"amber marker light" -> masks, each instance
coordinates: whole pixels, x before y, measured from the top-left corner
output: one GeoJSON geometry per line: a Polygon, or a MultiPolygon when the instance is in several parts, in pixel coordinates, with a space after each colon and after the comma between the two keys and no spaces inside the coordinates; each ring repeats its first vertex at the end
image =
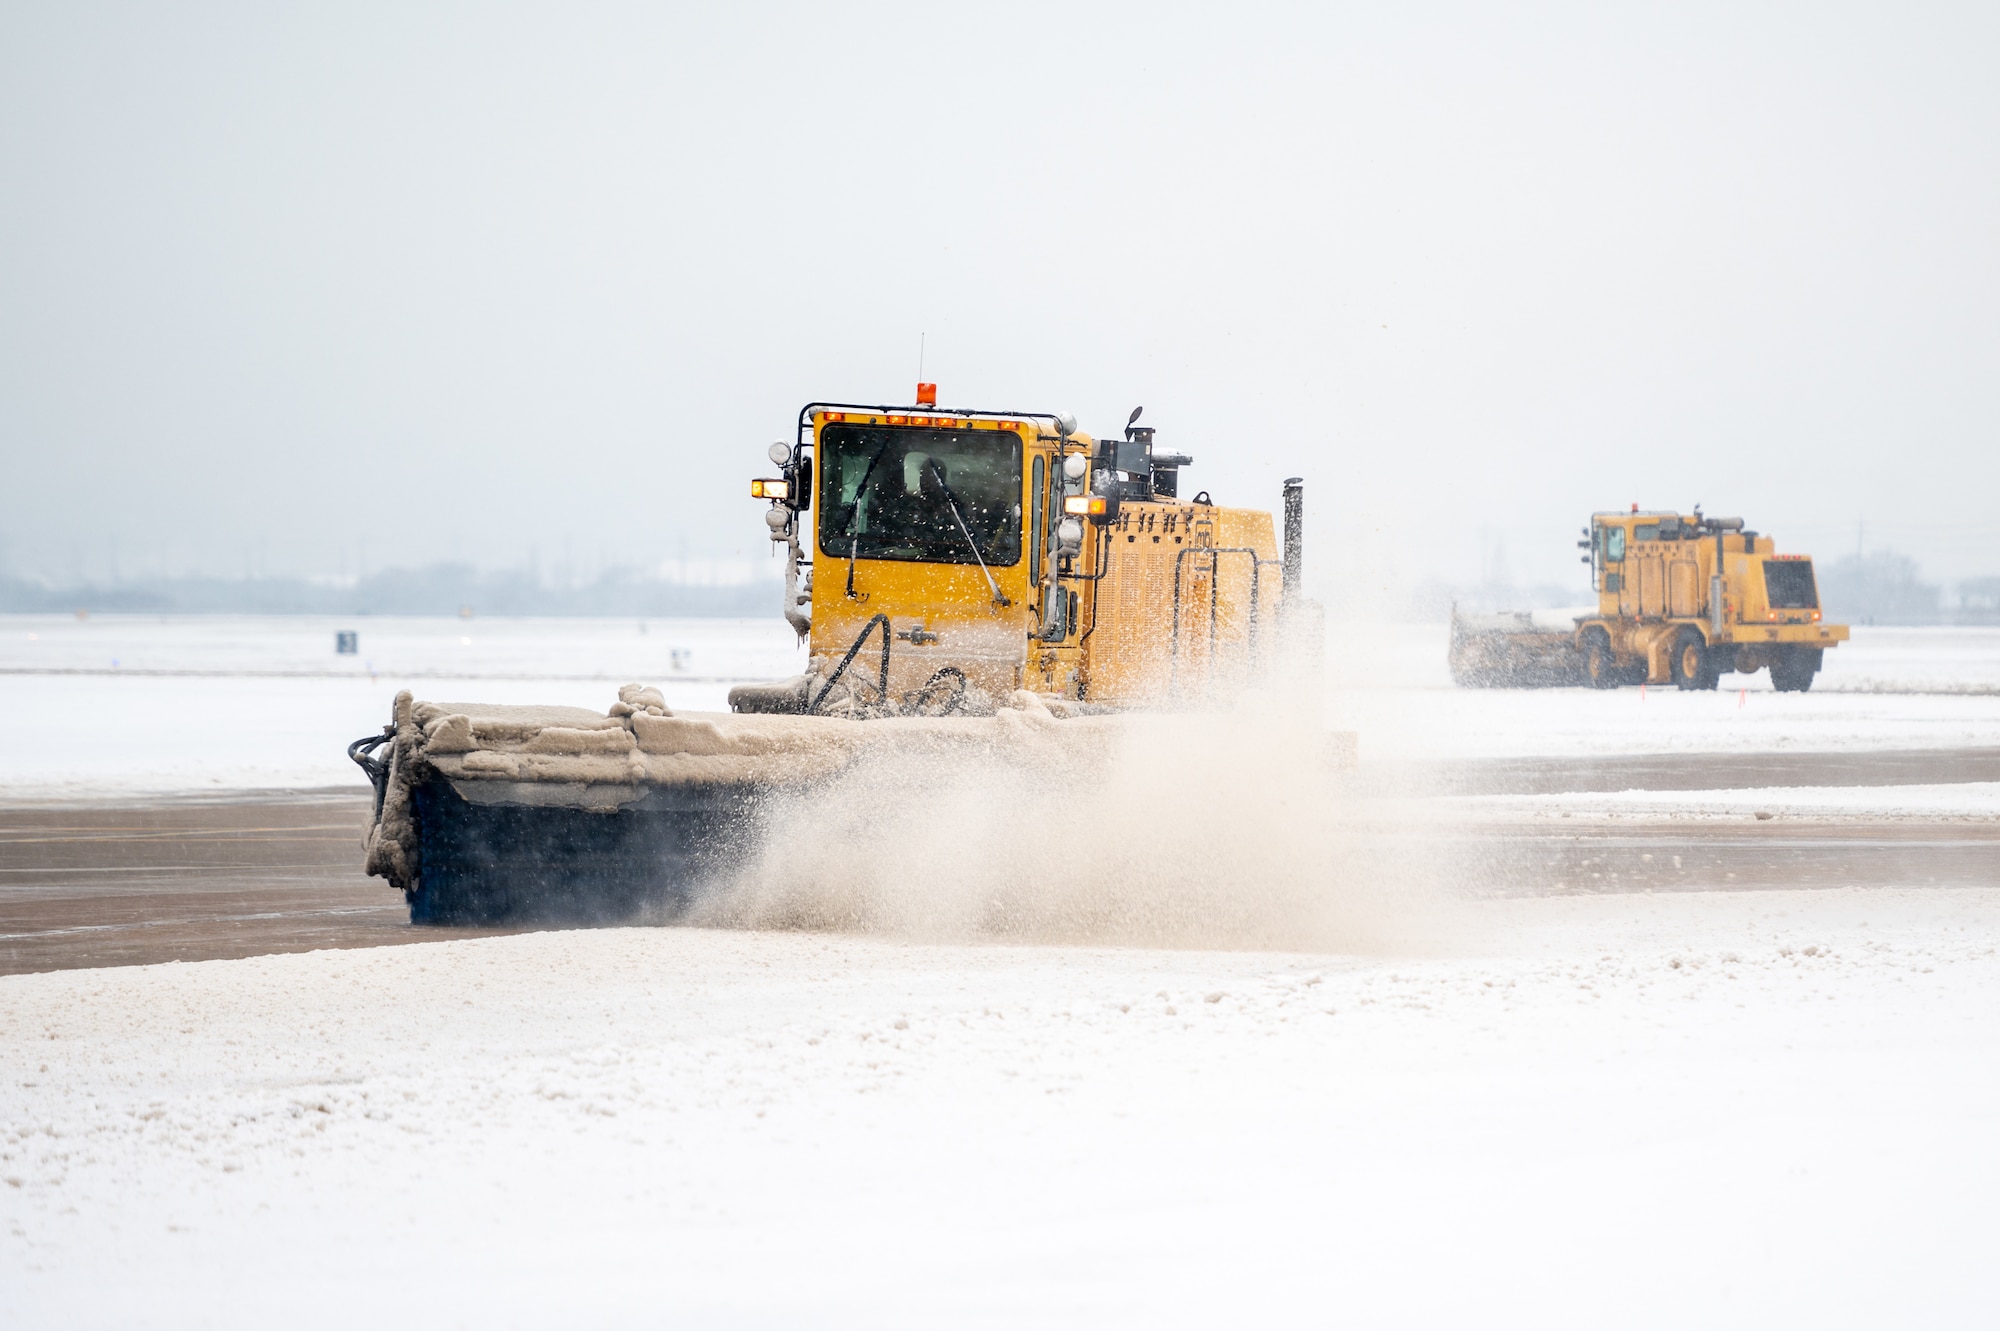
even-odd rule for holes
{"type": "Polygon", "coordinates": [[[1072,496],[1064,499],[1064,514],[1083,516],[1103,516],[1107,511],[1107,499],[1102,496],[1072,496]]]}
{"type": "Polygon", "coordinates": [[[789,496],[789,483],[781,479],[753,479],[751,483],[751,496],[755,498],[775,500],[786,500],[789,496]]]}

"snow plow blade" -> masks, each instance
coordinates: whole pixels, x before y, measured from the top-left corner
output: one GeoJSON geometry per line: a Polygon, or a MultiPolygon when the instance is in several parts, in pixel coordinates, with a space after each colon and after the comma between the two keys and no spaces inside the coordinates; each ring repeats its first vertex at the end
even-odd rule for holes
{"type": "Polygon", "coordinates": [[[742,843],[761,787],[738,763],[690,755],[705,736],[701,724],[669,719],[656,691],[629,685],[611,716],[576,708],[419,703],[400,693],[390,726],[348,747],[375,787],[375,819],[367,835],[367,870],[405,892],[413,924],[594,924],[643,917],[670,919],[684,911],[703,881],[742,843]],[[643,750],[636,715],[678,728],[678,752],[654,759],[643,750]]]}
{"type": "Polygon", "coordinates": [[[1115,718],[1069,713],[1060,702],[1018,692],[993,715],[852,720],[764,714],[669,714],[656,691],[632,685],[608,716],[576,708],[417,702],[399,693],[391,724],[348,748],[374,784],[376,813],[367,837],[367,870],[405,892],[413,923],[444,925],[666,923],[682,917],[707,889],[760,852],[771,829],[774,802],[798,799],[867,757],[916,773],[926,764],[1020,764],[1042,773],[1103,754],[1119,723],[1115,718]]]}
{"type": "Polygon", "coordinates": [[[692,784],[654,789],[636,801],[618,804],[577,791],[575,805],[537,800],[543,788],[519,782],[456,783],[434,771],[410,790],[421,872],[408,896],[412,923],[450,925],[524,923],[588,925],[644,918],[670,920],[682,914],[748,825],[756,791],[751,786],[692,784]]]}
{"type": "Polygon", "coordinates": [[[1586,656],[1576,644],[1574,623],[1562,627],[1537,621],[1533,612],[1464,615],[1453,609],[1448,663],[1455,683],[1462,687],[1555,687],[1587,684],[1586,656]]]}

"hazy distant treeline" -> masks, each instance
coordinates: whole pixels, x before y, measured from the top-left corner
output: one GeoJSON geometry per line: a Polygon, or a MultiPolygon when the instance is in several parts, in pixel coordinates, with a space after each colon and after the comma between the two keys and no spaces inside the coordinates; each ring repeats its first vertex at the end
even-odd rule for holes
{"type": "MultiPolygon", "coordinates": [[[[448,563],[378,572],[341,586],[302,578],[154,578],[105,583],[56,584],[0,575],[0,613],[72,612],[452,615],[464,610],[483,615],[756,617],[778,613],[777,579],[725,586],[695,585],[615,569],[586,584],[550,585],[528,571],[483,572],[467,564],[448,563]]],[[[1822,605],[1832,620],[1858,624],[1913,625],[1942,624],[2000,625],[2000,576],[1965,579],[1950,590],[1923,579],[1914,560],[1892,552],[1876,552],[1817,564],[1822,605]]],[[[1586,606],[1595,602],[1586,575],[1573,585],[1451,584],[1430,581],[1400,594],[1389,592],[1352,605],[1337,586],[1326,601],[1335,616],[1388,617],[1430,622],[1447,618],[1452,604],[1471,612],[1586,606]]]]}
{"type": "Polygon", "coordinates": [[[753,616],[777,613],[779,594],[776,580],[731,586],[688,585],[615,570],[581,586],[550,586],[525,571],[483,572],[466,564],[440,564],[420,568],[384,570],[342,586],[295,578],[230,579],[206,577],[143,579],[107,584],[60,585],[0,576],[0,612],[16,613],[90,611],[113,613],[307,613],[361,615],[454,615],[465,609],[480,615],[563,616],[753,616]]]}
{"type": "Polygon", "coordinates": [[[1853,623],[1895,625],[1947,624],[2000,625],[2000,577],[1976,577],[1960,581],[1949,596],[1939,584],[1924,580],[1914,559],[1883,550],[1844,558],[1817,566],[1822,603],[1830,617],[1853,623]]]}

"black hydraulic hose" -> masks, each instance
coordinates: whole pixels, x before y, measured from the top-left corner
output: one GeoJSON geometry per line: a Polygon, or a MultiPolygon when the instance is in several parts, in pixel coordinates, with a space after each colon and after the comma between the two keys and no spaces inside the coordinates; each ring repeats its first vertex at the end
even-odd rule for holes
{"type": "Polygon", "coordinates": [[[948,715],[960,708],[965,701],[968,685],[963,671],[954,666],[944,666],[935,671],[926,683],[914,696],[914,706],[920,709],[940,683],[948,679],[955,679],[957,688],[949,700],[938,715],[948,715]]]}
{"type": "Polygon", "coordinates": [[[373,756],[376,749],[395,738],[394,726],[385,726],[382,733],[363,737],[352,742],[347,748],[347,754],[367,775],[374,789],[374,821],[379,824],[385,802],[390,764],[373,756]]]}
{"type": "Polygon", "coordinates": [[[879,700],[886,702],[888,695],[888,682],[892,634],[888,615],[878,612],[867,623],[852,644],[817,696],[807,708],[807,714],[816,714],[834,686],[845,672],[872,631],[880,624],[883,640],[880,674],[879,700]]]}

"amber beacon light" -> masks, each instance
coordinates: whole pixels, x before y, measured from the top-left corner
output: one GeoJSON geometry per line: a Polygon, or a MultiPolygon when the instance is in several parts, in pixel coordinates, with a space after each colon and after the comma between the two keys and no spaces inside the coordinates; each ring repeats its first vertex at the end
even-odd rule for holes
{"type": "Polygon", "coordinates": [[[926,406],[937,406],[937,389],[935,383],[929,383],[919,382],[917,386],[916,404],[926,406]]]}

